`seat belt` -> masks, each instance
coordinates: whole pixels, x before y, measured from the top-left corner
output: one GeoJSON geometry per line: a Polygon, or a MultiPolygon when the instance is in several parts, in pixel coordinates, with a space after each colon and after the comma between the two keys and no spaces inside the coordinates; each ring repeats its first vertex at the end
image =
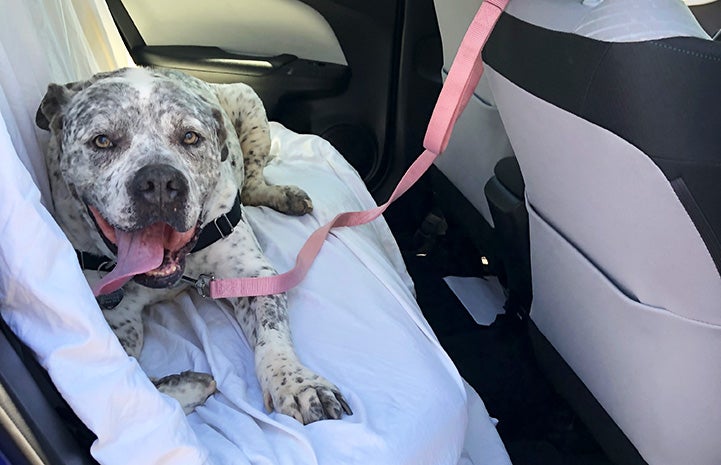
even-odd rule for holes
{"type": "Polygon", "coordinates": [[[510,0],[484,0],[465,35],[442,88],[430,120],[424,140],[424,151],[408,169],[386,203],[368,210],[340,213],[332,220],[312,233],[298,254],[294,268],[279,275],[264,277],[216,279],[210,275],[201,275],[195,285],[201,295],[215,299],[233,297],[266,295],[282,293],[296,286],[302,281],[320,250],[331,229],[338,227],[359,225],[367,223],[379,217],[390,204],[406,192],[426,171],[432,163],[447,147],[453,127],[469,100],[480,79],[483,69],[481,52],[493,28],[510,0]]]}

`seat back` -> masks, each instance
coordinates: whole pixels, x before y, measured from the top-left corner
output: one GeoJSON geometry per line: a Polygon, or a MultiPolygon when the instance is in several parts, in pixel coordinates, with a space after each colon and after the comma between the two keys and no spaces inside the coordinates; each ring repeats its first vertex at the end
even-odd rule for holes
{"type": "Polygon", "coordinates": [[[721,134],[721,97],[716,87],[721,80],[721,44],[711,42],[683,3],[675,0],[512,0],[497,26],[484,54],[490,87],[523,174],[529,215],[533,289],[532,320],[649,464],[721,464],[721,450],[714,435],[721,429],[721,362],[716,355],[721,348],[721,246],[721,190],[714,187],[721,177],[718,149],[721,134]]]}

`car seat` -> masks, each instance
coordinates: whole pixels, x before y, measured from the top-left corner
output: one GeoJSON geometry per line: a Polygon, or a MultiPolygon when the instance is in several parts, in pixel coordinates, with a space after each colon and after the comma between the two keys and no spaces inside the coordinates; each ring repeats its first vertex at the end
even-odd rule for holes
{"type": "Polygon", "coordinates": [[[614,462],[664,465],[721,463],[721,447],[716,437],[721,429],[721,327],[721,207],[719,147],[721,128],[721,45],[710,40],[681,0],[512,0],[496,27],[483,55],[490,89],[523,174],[529,219],[533,296],[530,328],[541,360],[614,462]]]}

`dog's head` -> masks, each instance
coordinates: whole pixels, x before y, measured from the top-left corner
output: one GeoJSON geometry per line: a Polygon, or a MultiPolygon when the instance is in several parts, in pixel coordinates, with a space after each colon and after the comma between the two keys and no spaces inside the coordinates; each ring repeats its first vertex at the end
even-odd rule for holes
{"type": "Polygon", "coordinates": [[[221,108],[213,92],[201,82],[180,73],[154,71],[142,68],[131,68],[97,75],[87,81],[60,85],[50,85],[36,115],[37,125],[52,132],[51,149],[57,159],[58,176],[65,182],[71,195],[83,204],[81,216],[98,231],[92,237],[102,251],[102,244],[118,256],[118,263],[125,259],[122,255],[162,254],[162,264],[135,279],[150,287],[163,287],[175,283],[182,275],[185,256],[193,247],[204,213],[204,204],[219,179],[221,162],[228,156],[226,128],[221,108]]]}

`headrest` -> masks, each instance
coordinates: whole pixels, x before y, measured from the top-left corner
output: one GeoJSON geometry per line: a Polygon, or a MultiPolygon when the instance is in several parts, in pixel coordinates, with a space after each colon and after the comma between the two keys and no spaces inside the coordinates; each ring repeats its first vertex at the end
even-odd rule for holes
{"type": "Polygon", "coordinates": [[[541,27],[561,32],[567,32],[599,40],[613,42],[633,42],[683,36],[710,39],[686,5],[677,0],[511,0],[506,11],[517,18],[541,27]]]}

